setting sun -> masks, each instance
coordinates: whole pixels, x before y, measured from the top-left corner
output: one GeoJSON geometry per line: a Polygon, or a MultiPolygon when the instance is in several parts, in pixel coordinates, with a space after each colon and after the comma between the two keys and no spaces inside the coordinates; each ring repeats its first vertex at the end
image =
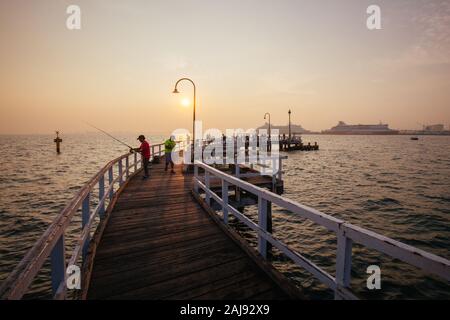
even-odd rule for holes
{"type": "Polygon", "coordinates": [[[187,98],[183,98],[181,101],[181,105],[184,107],[189,107],[190,105],[190,100],[187,98]]]}

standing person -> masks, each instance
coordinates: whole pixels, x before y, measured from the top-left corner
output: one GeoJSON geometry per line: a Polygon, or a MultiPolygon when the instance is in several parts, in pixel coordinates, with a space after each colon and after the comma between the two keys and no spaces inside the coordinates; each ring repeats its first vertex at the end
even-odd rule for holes
{"type": "Polygon", "coordinates": [[[170,163],[171,167],[171,173],[175,173],[174,168],[174,163],[172,159],[172,152],[176,145],[175,138],[173,135],[169,139],[164,142],[165,150],[165,159],[166,157],[165,171],[169,170],[168,169],[168,166],[170,163]]]}
{"type": "Polygon", "coordinates": [[[144,171],[143,181],[144,180],[149,178],[149,172],[148,167],[151,155],[150,152],[150,145],[146,140],[144,135],[140,135],[137,139],[141,142],[141,147],[132,149],[129,151],[133,152],[133,151],[141,153],[144,171]]]}

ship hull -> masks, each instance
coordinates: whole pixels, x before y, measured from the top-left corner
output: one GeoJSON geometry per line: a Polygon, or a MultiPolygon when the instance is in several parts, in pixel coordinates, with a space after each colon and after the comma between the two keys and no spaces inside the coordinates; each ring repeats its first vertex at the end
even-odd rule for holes
{"type": "Polygon", "coordinates": [[[398,135],[399,133],[399,131],[393,130],[391,131],[382,132],[372,131],[326,131],[322,132],[323,134],[334,135],[398,135]]]}

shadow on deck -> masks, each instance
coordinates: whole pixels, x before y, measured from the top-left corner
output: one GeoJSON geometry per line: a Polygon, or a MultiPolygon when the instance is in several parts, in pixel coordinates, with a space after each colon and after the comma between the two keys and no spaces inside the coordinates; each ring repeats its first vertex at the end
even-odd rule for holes
{"type": "Polygon", "coordinates": [[[88,292],[87,299],[267,299],[288,299],[289,296],[273,278],[269,277],[246,252],[221,229],[208,213],[204,211],[191,194],[192,176],[181,174],[181,168],[176,168],[176,174],[165,173],[163,164],[153,164],[150,179],[143,181],[139,175],[133,178],[120,195],[109,219],[97,248],[88,292]]]}

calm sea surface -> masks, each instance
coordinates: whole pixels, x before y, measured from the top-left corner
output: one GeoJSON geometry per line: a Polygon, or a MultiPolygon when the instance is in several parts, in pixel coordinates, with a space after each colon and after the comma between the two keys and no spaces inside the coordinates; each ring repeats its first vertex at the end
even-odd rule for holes
{"type": "MultiPolygon", "coordinates": [[[[318,142],[321,149],[317,152],[296,152],[288,154],[289,159],[284,162],[285,196],[331,215],[441,256],[450,260],[450,137],[420,137],[420,141],[411,141],[408,136],[318,136],[306,135],[303,139],[307,142],[318,142]]],[[[56,155],[52,136],[0,136],[0,151],[2,155],[0,182],[0,281],[4,280],[25,253],[42,234],[56,215],[79,189],[102,167],[110,160],[126,152],[127,148],[100,134],[63,135],[62,154],[56,155]]],[[[375,251],[355,245],[353,251],[352,276],[352,289],[360,296],[368,299],[423,298],[450,299],[450,287],[446,282],[422,273],[416,268],[390,258],[375,251]],[[380,266],[382,274],[382,290],[372,291],[366,289],[367,267],[374,264],[380,266]]],[[[336,238],[327,230],[276,207],[273,211],[273,231],[275,236],[294,248],[333,275],[335,271],[336,238]]],[[[303,287],[309,298],[333,298],[332,294],[309,275],[275,252],[274,260],[277,267],[303,287]]],[[[46,269],[32,287],[38,292],[46,289],[46,269]]],[[[129,134],[116,135],[131,145],[137,145],[136,136],[129,134]]],[[[240,232],[255,245],[255,234],[241,227],[240,232]]],[[[253,218],[256,211],[250,207],[244,213],[253,218]]],[[[155,136],[150,139],[154,142],[160,142],[164,138],[155,136]]]]}

